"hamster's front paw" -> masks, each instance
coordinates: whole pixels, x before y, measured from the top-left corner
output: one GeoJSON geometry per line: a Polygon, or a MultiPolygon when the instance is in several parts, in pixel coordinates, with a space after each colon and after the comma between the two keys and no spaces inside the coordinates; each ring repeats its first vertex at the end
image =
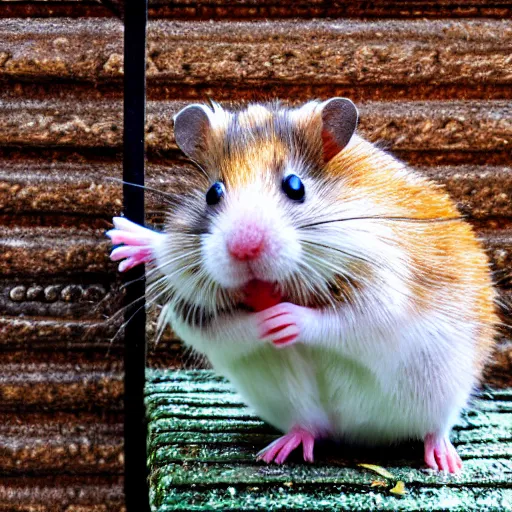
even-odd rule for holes
{"type": "Polygon", "coordinates": [[[111,238],[112,243],[116,245],[123,244],[123,245],[114,249],[110,255],[111,261],[117,261],[122,260],[119,265],[118,270],[123,272],[143,263],[150,263],[153,259],[153,247],[158,238],[162,237],[163,235],[132,222],[125,218],[119,217],[113,218],[114,228],[105,234],[111,238]]]}
{"type": "Polygon", "coordinates": [[[299,340],[301,332],[301,325],[306,308],[289,303],[281,303],[257,313],[258,317],[259,338],[264,341],[270,341],[275,345],[281,347],[289,345],[299,340]]]}

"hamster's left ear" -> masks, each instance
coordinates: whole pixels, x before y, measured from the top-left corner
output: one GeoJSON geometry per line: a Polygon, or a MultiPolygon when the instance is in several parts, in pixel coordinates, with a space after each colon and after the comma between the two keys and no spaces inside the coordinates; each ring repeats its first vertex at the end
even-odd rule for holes
{"type": "Polygon", "coordinates": [[[358,121],[358,110],[352,101],[346,98],[336,97],[323,102],[320,106],[322,123],[322,130],[321,134],[322,138],[324,162],[327,162],[339,153],[342,149],[346,147],[353,135],[356,129],[358,121]]]}
{"type": "Polygon", "coordinates": [[[184,154],[197,163],[201,165],[205,153],[207,149],[207,139],[211,129],[211,120],[213,113],[207,106],[199,104],[192,104],[179,111],[174,117],[174,135],[177,144],[184,154]]]}

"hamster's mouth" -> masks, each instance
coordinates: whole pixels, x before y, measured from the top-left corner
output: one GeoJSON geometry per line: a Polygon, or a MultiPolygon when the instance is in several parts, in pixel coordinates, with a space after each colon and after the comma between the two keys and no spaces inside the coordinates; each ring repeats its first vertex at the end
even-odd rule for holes
{"type": "Polygon", "coordinates": [[[283,297],[278,293],[276,283],[269,282],[256,279],[253,279],[243,286],[242,290],[244,297],[243,304],[255,311],[262,311],[278,304],[283,301],[283,297]]]}

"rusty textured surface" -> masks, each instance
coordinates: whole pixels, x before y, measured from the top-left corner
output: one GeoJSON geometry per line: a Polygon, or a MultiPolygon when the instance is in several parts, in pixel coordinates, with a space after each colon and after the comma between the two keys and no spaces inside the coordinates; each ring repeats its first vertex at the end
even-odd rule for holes
{"type": "Polygon", "coordinates": [[[99,350],[106,354],[109,350],[119,349],[121,340],[118,336],[112,341],[119,329],[118,323],[109,321],[65,320],[57,318],[45,318],[24,316],[16,317],[2,316],[0,320],[0,326],[2,334],[0,341],[2,350],[29,350],[33,358],[32,350],[55,350],[64,351],[80,349],[99,350]]]}
{"type": "Polygon", "coordinates": [[[113,267],[108,258],[108,244],[104,239],[103,232],[91,233],[76,229],[38,227],[33,228],[11,227],[4,229],[0,229],[1,242],[0,271],[4,275],[18,275],[22,270],[30,274],[52,273],[59,272],[67,273],[74,272],[104,272],[113,267]]]}
{"type": "MultiPolygon", "coordinates": [[[[192,29],[188,22],[154,21],[148,29],[148,79],[185,84],[210,83],[236,83],[245,85],[256,82],[330,82],[339,84],[462,83],[469,85],[476,83],[510,83],[510,50],[512,43],[512,28],[508,22],[499,20],[487,21],[370,21],[308,21],[258,22],[254,23],[236,22],[203,23],[192,29]]],[[[121,79],[123,70],[122,43],[122,23],[115,20],[68,20],[31,22],[14,19],[3,22],[0,40],[0,77],[22,79],[37,77],[95,81],[121,79]]]]}
{"type": "Polygon", "coordinates": [[[4,474],[20,475],[29,471],[40,474],[47,473],[57,474],[61,472],[84,474],[96,474],[99,469],[102,473],[121,474],[123,461],[122,418],[111,414],[74,413],[56,412],[51,418],[40,413],[31,413],[18,416],[1,412],[0,441],[2,448],[0,455],[0,471],[4,474]]]}
{"type": "MultiPolygon", "coordinates": [[[[0,417],[0,473],[0,511],[89,512],[122,511],[122,385],[121,290],[104,236],[111,216],[121,211],[121,186],[108,178],[121,176],[123,47],[121,21],[115,16],[117,2],[57,1],[1,2],[0,46],[0,417]]],[[[499,282],[504,322],[508,323],[512,309],[512,170],[509,163],[512,140],[512,25],[508,19],[511,3],[479,0],[384,2],[235,0],[149,0],[152,17],[181,17],[181,21],[152,20],[148,28],[148,185],[179,193],[194,181],[194,169],[179,156],[172,133],[172,115],[189,102],[204,101],[208,96],[225,102],[278,97],[295,103],[313,97],[350,96],[360,104],[362,133],[380,142],[422,173],[443,184],[480,233],[492,259],[495,279],[499,282]],[[214,23],[196,20],[210,17],[223,19],[214,23]]],[[[169,330],[157,345],[151,345],[149,365],[160,368],[200,367],[203,363],[185,352],[169,330]]],[[[486,381],[498,386],[512,386],[512,330],[505,327],[486,381]]],[[[160,223],[164,209],[156,196],[148,195],[148,219],[160,223]]],[[[156,310],[150,312],[147,337],[154,339],[156,310]]]]}
{"type": "MultiPolygon", "coordinates": [[[[122,192],[120,184],[112,179],[121,177],[121,165],[114,163],[78,163],[46,162],[0,159],[0,213],[33,214],[37,212],[91,215],[110,215],[121,210],[122,192]]],[[[484,166],[467,164],[456,166],[416,167],[418,172],[445,185],[449,193],[457,202],[461,211],[475,219],[484,219],[497,216],[512,217],[512,168],[504,166],[484,166]]],[[[149,163],[146,169],[146,185],[168,192],[185,192],[189,186],[196,186],[198,174],[194,167],[187,163],[176,159],[168,159],[163,163],[149,163]]],[[[147,193],[147,207],[150,212],[163,211],[163,204],[155,194],[147,193]]]]}
{"type": "MultiPolygon", "coordinates": [[[[218,19],[294,18],[298,17],[309,18],[339,17],[350,18],[406,18],[404,19],[451,17],[455,18],[470,17],[504,18],[512,12],[509,2],[497,1],[473,0],[442,1],[422,0],[402,2],[397,0],[373,2],[342,0],[338,1],[320,0],[309,1],[305,0],[296,1],[288,0],[280,2],[276,0],[184,0],[177,1],[162,0],[149,0],[149,16],[153,18],[218,19]]],[[[76,17],[95,17],[122,16],[123,8],[122,0],[104,0],[100,1],[78,0],[34,0],[30,2],[3,0],[0,17],[76,17]]]]}
{"type": "MultiPolygon", "coordinates": [[[[421,151],[509,152],[512,138],[512,105],[510,101],[497,100],[493,101],[411,102],[368,102],[359,105],[361,115],[360,132],[371,140],[383,141],[390,150],[421,151]]],[[[119,149],[122,142],[121,121],[121,101],[92,101],[78,104],[74,101],[55,100],[57,101],[0,102],[0,144],[8,146],[30,145],[44,147],[64,146],[78,148],[119,149]]],[[[181,101],[149,101],[147,111],[146,136],[148,151],[163,153],[177,150],[172,131],[172,116],[188,103],[181,101]]]]}
{"type": "Polygon", "coordinates": [[[122,77],[123,43],[123,27],[121,21],[109,18],[104,20],[88,19],[73,20],[69,19],[53,20],[23,20],[14,18],[3,20],[0,41],[0,76],[7,78],[25,79],[36,78],[51,78],[96,81],[122,77]]]}
{"type": "Polygon", "coordinates": [[[17,411],[23,403],[23,410],[45,410],[52,411],[60,409],[69,410],[121,410],[123,393],[122,370],[119,363],[98,361],[83,362],[88,357],[78,353],[66,359],[76,359],[75,364],[56,362],[34,362],[34,356],[28,364],[26,360],[26,353],[17,364],[4,361],[0,381],[0,396],[3,411],[17,411]]]}
{"type": "Polygon", "coordinates": [[[125,512],[122,487],[122,476],[83,476],[79,478],[65,475],[58,478],[53,475],[29,478],[20,476],[5,478],[0,482],[0,504],[2,511],[16,512],[125,512]]]}
{"type": "Polygon", "coordinates": [[[149,17],[221,19],[226,18],[282,18],[301,17],[310,18],[314,17],[383,18],[407,18],[470,17],[474,16],[503,18],[512,13],[509,2],[500,2],[480,0],[435,1],[425,0],[401,2],[397,0],[373,2],[343,0],[339,1],[319,0],[310,1],[304,0],[286,0],[281,2],[276,0],[183,0],[176,1],[163,0],[149,0],[149,17]]]}
{"type": "Polygon", "coordinates": [[[154,21],[148,35],[148,77],[194,84],[200,82],[244,83],[285,81],[290,82],[326,82],[361,84],[413,83],[491,83],[510,82],[511,76],[506,64],[510,61],[510,46],[512,42],[512,28],[507,21],[380,21],[298,21],[239,23],[220,22],[201,26],[202,30],[191,31],[188,23],[154,21]]]}
{"type": "MultiPolygon", "coordinates": [[[[512,44],[512,28],[506,20],[473,20],[455,21],[445,20],[387,21],[303,20],[276,22],[269,21],[200,23],[192,27],[189,22],[167,21],[153,21],[148,27],[148,79],[151,87],[162,81],[167,87],[177,84],[176,95],[183,96],[183,84],[229,87],[234,85],[245,88],[256,83],[268,89],[270,85],[306,86],[344,85],[376,88],[414,84],[433,92],[432,85],[445,87],[458,84],[463,86],[458,90],[485,86],[498,87],[511,82],[510,51],[512,44]]],[[[42,81],[57,78],[98,83],[110,83],[121,80],[123,69],[121,21],[111,19],[41,20],[35,23],[28,20],[10,19],[4,21],[0,35],[0,78],[25,81],[34,77],[42,81]]]]}
{"type": "Polygon", "coordinates": [[[109,2],[100,3],[99,0],[36,0],[30,1],[8,0],[2,0],[0,6],[0,18],[41,18],[64,17],[78,18],[83,17],[112,17],[113,12],[112,7],[109,2]]]}

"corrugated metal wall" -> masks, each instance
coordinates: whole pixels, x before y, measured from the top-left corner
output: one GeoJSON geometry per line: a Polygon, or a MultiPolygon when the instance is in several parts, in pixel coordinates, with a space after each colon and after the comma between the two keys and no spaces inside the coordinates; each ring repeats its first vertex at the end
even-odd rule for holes
{"type": "MultiPolygon", "coordinates": [[[[119,2],[65,1],[0,1],[0,334],[0,510],[85,511],[119,510],[122,506],[122,346],[120,338],[110,341],[119,328],[120,287],[103,234],[112,215],[120,213],[122,189],[107,177],[121,177],[123,33],[119,2]]],[[[359,103],[362,116],[360,130],[372,140],[380,140],[398,156],[444,184],[476,226],[488,248],[505,303],[512,304],[512,170],[509,163],[512,144],[512,3],[477,0],[455,1],[360,2],[221,0],[152,0],[150,6],[148,61],[147,184],[179,192],[193,176],[177,151],[172,134],[171,115],[188,102],[211,98],[223,101],[280,97],[297,103],[314,97],[347,96],[359,103]]],[[[149,358],[152,366],[181,365],[180,347],[169,334],[149,358]]],[[[510,384],[511,346],[504,335],[490,378],[501,385],[510,384]]],[[[162,205],[148,197],[149,218],[161,219],[162,205]]]]}

